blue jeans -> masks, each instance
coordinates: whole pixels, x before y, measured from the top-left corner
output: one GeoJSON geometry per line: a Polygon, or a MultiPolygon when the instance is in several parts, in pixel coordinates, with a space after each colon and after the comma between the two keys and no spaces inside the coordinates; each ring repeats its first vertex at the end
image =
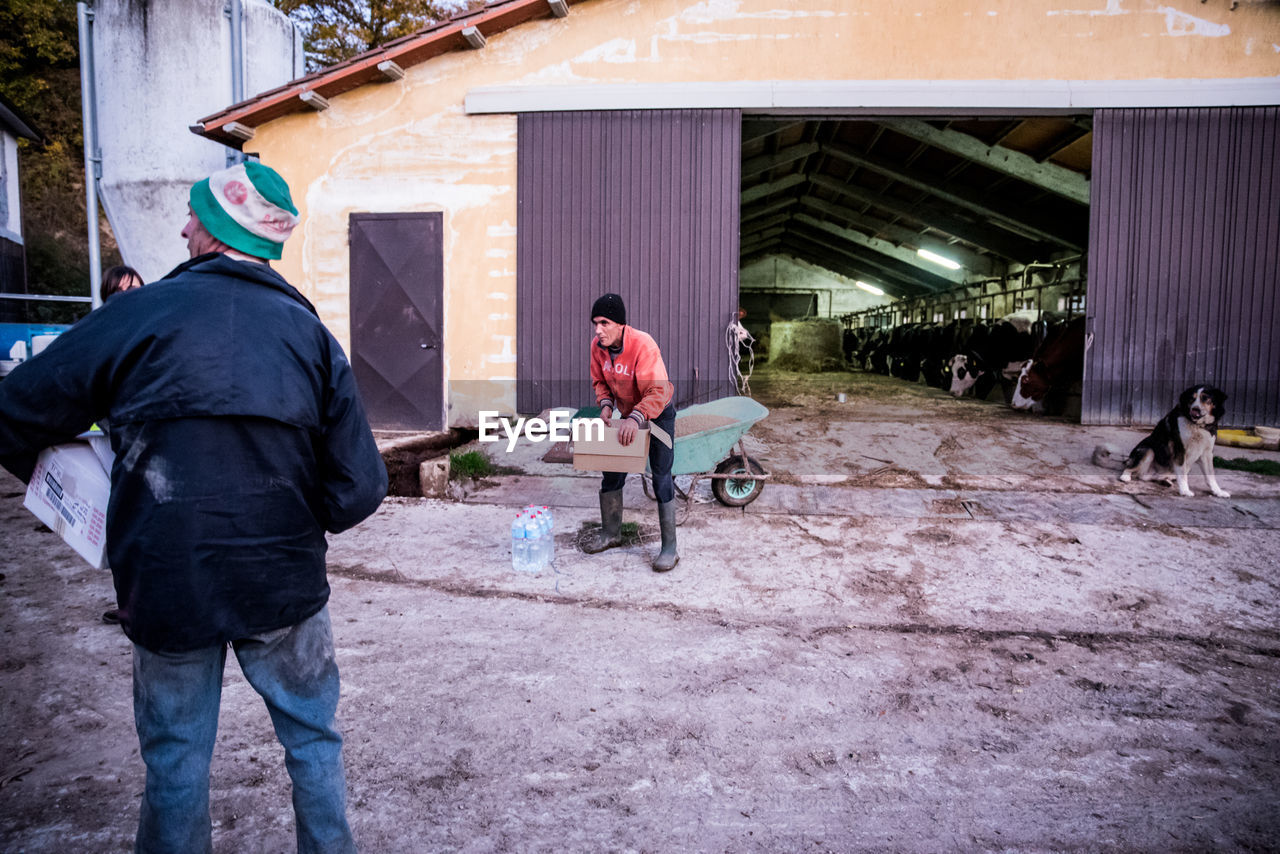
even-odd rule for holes
{"type": "MultiPolygon", "coordinates": [[[[327,607],[298,624],[231,643],[245,678],[265,701],[277,736],[285,751],[286,766],[292,782],[298,852],[355,852],[355,846],[346,818],[346,787],[341,752],[342,740],[334,725],[340,689],[327,607]]],[[[209,778],[218,720],[226,645],[179,653],[154,652],[135,645],[133,659],[135,721],[147,774],[135,851],[139,854],[166,852],[197,854],[212,851],[209,806],[209,778]]]]}
{"type": "MultiPolygon", "coordinates": [[[[656,499],[663,504],[674,499],[674,483],[672,475],[673,450],[651,434],[648,453],[650,474],[652,478],[656,499]]],[[[651,421],[665,431],[674,443],[675,431],[676,409],[674,403],[669,403],[664,410],[651,421]]],[[[604,472],[602,478],[601,493],[613,492],[624,487],[627,474],[623,472],[604,472]]]]}

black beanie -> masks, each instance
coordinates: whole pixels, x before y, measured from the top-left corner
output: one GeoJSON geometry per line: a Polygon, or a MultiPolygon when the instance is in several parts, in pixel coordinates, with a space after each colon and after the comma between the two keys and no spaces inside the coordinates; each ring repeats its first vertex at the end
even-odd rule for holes
{"type": "Polygon", "coordinates": [[[590,316],[593,321],[597,317],[603,317],[621,325],[626,325],[626,316],[625,307],[622,299],[618,294],[608,293],[596,299],[592,307],[590,316]]]}

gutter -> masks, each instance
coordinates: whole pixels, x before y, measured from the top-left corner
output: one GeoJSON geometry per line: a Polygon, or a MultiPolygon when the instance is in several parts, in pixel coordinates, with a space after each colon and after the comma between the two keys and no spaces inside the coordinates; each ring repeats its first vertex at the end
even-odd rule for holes
{"type": "Polygon", "coordinates": [[[94,60],[93,30],[94,12],[83,2],[77,2],[77,13],[80,59],[83,142],[89,269],[91,307],[95,309],[102,304],[100,251],[98,185],[102,172],[102,159],[97,137],[98,131],[94,60]]]}

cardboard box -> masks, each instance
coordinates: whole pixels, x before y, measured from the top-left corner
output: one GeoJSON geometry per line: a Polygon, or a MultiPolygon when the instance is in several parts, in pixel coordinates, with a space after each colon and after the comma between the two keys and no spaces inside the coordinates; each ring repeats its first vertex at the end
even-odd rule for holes
{"type": "Polygon", "coordinates": [[[630,445],[624,447],[618,442],[618,427],[605,427],[602,439],[575,439],[573,443],[573,465],[576,470],[639,473],[644,471],[647,463],[650,432],[646,427],[638,430],[630,445]]]}
{"type": "Polygon", "coordinates": [[[95,430],[79,435],[77,438],[87,441],[102,465],[109,478],[114,461],[114,454],[111,448],[109,438],[99,430],[95,430]]]}
{"type": "Polygon", "coordinates": [[[55,531],[82,557],[94,567],[101,569],[104,563],[105,526],[110,485],[109,475],[98,455],[88,442],[75,442],[48,448],[41,452],[27,489],[24,506],[46,525],[55,531]]]}

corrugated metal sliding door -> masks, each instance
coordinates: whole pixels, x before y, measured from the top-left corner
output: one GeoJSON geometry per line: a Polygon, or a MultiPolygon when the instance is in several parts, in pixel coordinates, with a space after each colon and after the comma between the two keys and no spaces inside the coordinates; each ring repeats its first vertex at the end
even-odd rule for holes
{"type": "Polygon", "coordinates": [[[1089,311],[1094,339],[1087,354],[1082,421],[1093,424],[1152,424],[1172,408],[1183,388],[1200,383],[1216,384],[1228,393],[1226,425],[1280,424],[1280,238],[1280,108],[1106,109],[1095,114],[1089,270],[1089,311]]]}
{"type": "Polygon", "coordinates": [[[620,293],[627,307],[628,323],[653,335],[662,350],[680,405],[733,394],[724,330],[737,315],[740,146],[740,113],[735,110],[659,110],[521,114],[518,126],[517,409],[526,414],[548,407],[594,405],[589,379],[590,307],[595,298],[606,292],[620,293]]]}
{"type": "Polygon", "coordinates": [[[351,214],[349,222],[350,274],[351,360],[356,381],[372,427],[380,429],[403,430],[442,430],[444,426],[444,395],[441,340],[443,289],[443,215],[437,212],[351,214]]]}

